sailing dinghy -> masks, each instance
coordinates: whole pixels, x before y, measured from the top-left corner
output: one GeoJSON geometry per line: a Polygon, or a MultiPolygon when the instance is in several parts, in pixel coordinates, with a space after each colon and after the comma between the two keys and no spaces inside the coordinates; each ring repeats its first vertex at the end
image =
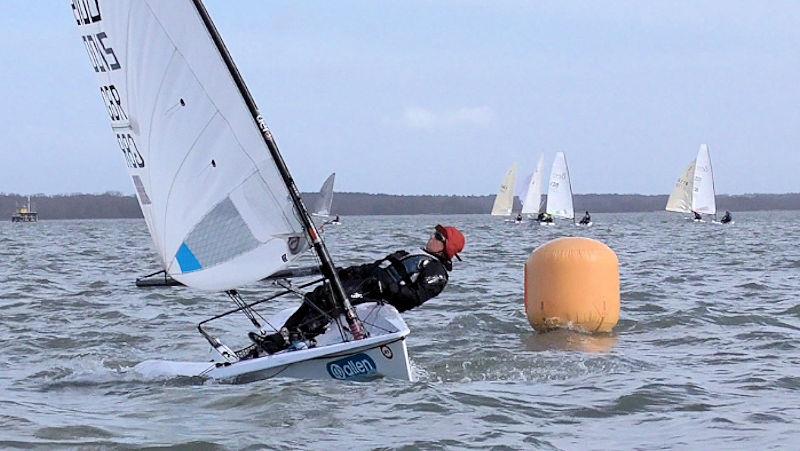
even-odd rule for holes
{"type": "Polygon", "coordinates": [[[523,200],[521,214],[529,218],[533,218],[537,217],[540,211],[542,203],[542,177],[544,161],[544,155],[542,154],[539,159],[536,168],[530,177],[526,192],[522,198],[523,200]]]}
{"type": "Polygon", "coordinates": [[[694,175],[695,161],[692,161],[677,180],[673,189],[669,197],[665,208],[667,211],[683,213],[691,213],[692,209],[692,198],[694,175]]]}
{"type": "MultiPolygon", "coordinates": [[[[270,132],[201,0],[72,0],[73,14],[97,77],[115,136],[127,166],[150,236],[168,276],[191,288],[225,293],[237,307],[201,322],[197,328],[216,353],[212,361],[146,361],[135,368],[145,375],[198,377],[233,382],[246,382],[278,376],[330,379],[369,379],[382,376],[411,380],[412,376],[405,341],[410,331],[396,310],[388,305],[366,303],[354,308],[337,275],[333,262],[270,132]],[[248,346],[238,350],[223,343],[208,330],[210,323],[240,312],[249,320],[250,329],[263,334],[279,329],[292,310],[266,321],[256,309],[262,303],[284,296],[302,296],[311,283],[285,288],[261,300],[246,302],[236,288],[259,280],[286,267],[307,249],[312,248],[322,277],[340,313],[326,333],[316,338],[316,347],[253,357],[248,346]]],[[[238,330],[239,338],[246,337],[247,330],[238,330]]]]}
{"type": "Polygon", "coordinates": [[[515,162],[507,171],[504,177],[497,195],[496,196],[491,213],[492,216],[509,216],[512,212],[514,201],[517,167],[515,162]]]}
{"type": "Polygon", "coordinates": [[[333,190],[335,177],[335,173],[332,173],[324,182],[321,188],[312,213],[313,216],[326,217],[330,216],[331,209],[333,198],[333,190]]]}
{"type": "MultiPolygon", "coordinates": [[[[568,168],[565,156],[563,152],[557,152],[551,168],[548,190],[546,208],[546,213],[554,218],[572,219],[572,222],[575,223],[573,203],[573,198],[568,168]]],[[[555,222],[539,222],[543,225],[551,225],[555,222]]]]}
{"type": "MultiPolygon", "coordinates": [[[[690,163],[676,183],[669,197],[665,209],[672,212],[716,215],[716,209],[714,179],[708,144],[702,144],[694,161],[690,163]]],[[[690,218],[685,219],[692,219],[696,222],[706,222],[702,219],[690,218]]]]}
{"type": "Polygon", "coordinates": [[[333,198],[333,190],[335,177],[335,173],[332,173],[324,182],[321,188],[313,211],[312,216],[320,218],[324,221],[321,225],[321,227],[328,225],[337,225],[341,224],[337,216],[332,218],[331,215],[331,210],[333,198]]]}

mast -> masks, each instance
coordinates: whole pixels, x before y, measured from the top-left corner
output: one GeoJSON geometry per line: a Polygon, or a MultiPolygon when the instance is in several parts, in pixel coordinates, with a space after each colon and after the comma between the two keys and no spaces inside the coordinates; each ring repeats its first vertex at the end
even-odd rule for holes
{"type": "Polygon", "coordinates": [[[320,267],[323,275],[331,284],[333,296],[335,301],[345,315],[352,335],[356,339],[365,338],[365,333],[362,325],[355,312],[345,291],[326,246],[315,226],[308,211],[302,201],[300,194],[284,160],[270,131],[259,111],[253,98],[224,43],[201,0],[192,0],[245,102],[269,150],[271,156],[287,188],[298,215],[321,263],[320,267]]]}

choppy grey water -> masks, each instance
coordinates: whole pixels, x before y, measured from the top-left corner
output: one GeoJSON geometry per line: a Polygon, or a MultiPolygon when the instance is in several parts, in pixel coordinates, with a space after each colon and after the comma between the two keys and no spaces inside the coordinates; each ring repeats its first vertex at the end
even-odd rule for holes
{"type": "MultiPolygon", "coordinates": [[[[345,217],[343,225],[329,229],[326,239],[338,265],[370,261],[395,249],[420,245],[437,221],[462,227],[468,239],[464,262],[458,263],[443,295],[404,315],[412,331],[407,343],[419,382],[384,380],[367,383],[275,379],[243,385],[225,385],[184,379],[147,380],[131,369],[136,363],[153,358],[192,360],[208,357],[208,346],[195,330],[196,322],[230,307],[225,297],[184,289],[136,289],[134,277],[156,269],[143,221],[46,221],[35,224],[0,223],[0,447],[135,447],[184,446],[214,448],[470,448],[525,449],[792,448],[800,441],[800,248],[796,212],[737,213],[733,227],[693,223],[665,213],[596,215],[593,228],[517,226],[486,216],[345,217]],[[617,252],[622,267],[622,319],[611,336],[587,336],[568,331],[536,335],[528,324],[522,306],[522,264],[533,249],[551,238],[579,234],[604,241],[617,252]]],[[[268,288],[255,286],[243,291],[251,300],[268,288]]],[[[276,303],[267,310],[288,307],[289,303],[276,303]]]]}

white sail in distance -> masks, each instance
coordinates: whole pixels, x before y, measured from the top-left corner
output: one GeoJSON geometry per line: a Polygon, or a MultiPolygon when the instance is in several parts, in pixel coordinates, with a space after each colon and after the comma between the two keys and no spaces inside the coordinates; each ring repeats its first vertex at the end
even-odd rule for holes
{"type": "Polygon", "coordinates": [[[328,216],[330,215],[333,198],[333,190],[335,178],[335,173],[332,173],[325,181],[320,189],[319,196],[316,202],[315,206],[312,210],[313,214],[321,216],[328,216]]]}
{"type": "Polygon", "coordinates": [[[668,211],[684,213],[690,213],[692,210],[692,199],[695,168],[695,162],[692,161],[681,176],[677,180],[673,189],[670,195],[665,209],[668,211]]]}
{"type": "Polygon", "coordinates": [[[513,208],[517,167],[516,162],[507,171],[494,202],[491,214],[497,216],[507,216],[511,214],[513,208]]]}
{"type": "Polygon", "coordinates": [[[565,156],[563,152],[557,152],[551,170],[548,188],[547,203],[546,212],[554,217],[566,218],[570,218],[574,219],[574,212],[571,185],[568,168],[565,156]]]}
{"type": "Polygon", "coordinates": [[[544,155],[540,155],[536,168],[531,175],[527,190],[527,191],[523,197],[523,205],[521,213],[524,214],[538,214],[541,207],[542,187],[542,177],[544,161],[544,155]]]}
{"type": "Polygon", "coordinates": [[[710,214],[716,214],[715,192],[713,172],[708,145],[702,144],[699,148],[695,163],[692,203],[692,210],[699,213],[710,214]]]}
{"type": "Polygon", "coordinates": [[[110,0],[84,1],[72,0],[72,11],[97,78],[116,141],[131,178],[153,243],[168,274],[187,286],[208,290],[227,290],[258,280],[276,271],[298,256],[309,245],[287,188],[263,138],[261,131],[196,6],[191,0],[110,0]]]}

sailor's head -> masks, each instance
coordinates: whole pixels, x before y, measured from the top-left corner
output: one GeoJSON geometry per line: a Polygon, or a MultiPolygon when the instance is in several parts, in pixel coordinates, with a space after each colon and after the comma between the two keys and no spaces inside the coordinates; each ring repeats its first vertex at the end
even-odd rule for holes
{"type": "Polygon", "coordinates": [[[425,250],[437,256],[442,260],[450,263],[454,257],[461,260],[458,254],[464,249],[465,243],[465,237],[456,227],[437,225],[433,233],[425,246],[425,250]]]}

